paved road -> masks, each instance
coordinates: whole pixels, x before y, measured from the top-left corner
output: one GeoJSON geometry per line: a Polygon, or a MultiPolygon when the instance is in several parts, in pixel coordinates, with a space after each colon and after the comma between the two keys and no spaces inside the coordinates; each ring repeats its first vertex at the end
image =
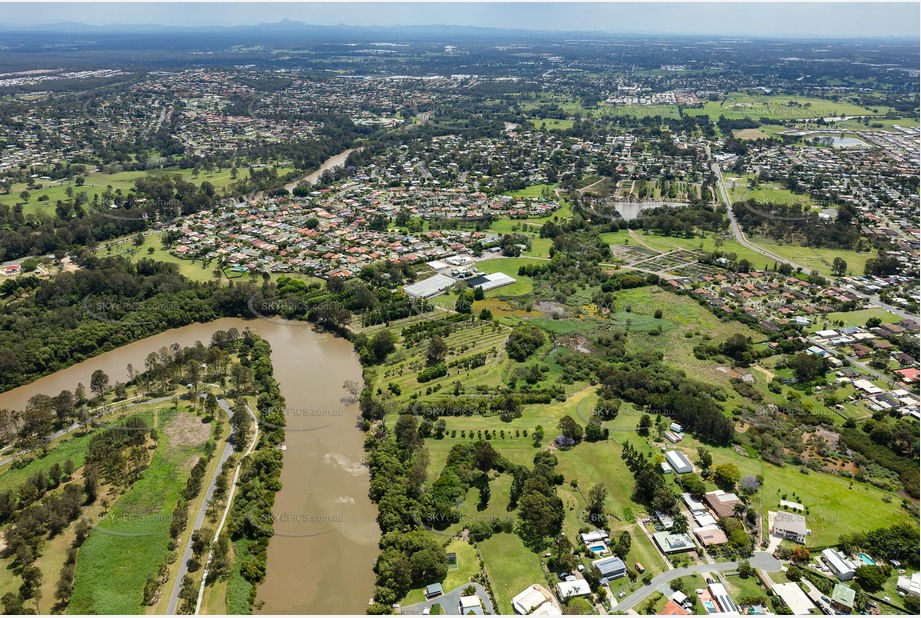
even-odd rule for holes
{"type": "MultiPolygon", "coordinates": [[[[88,422],[92,423],[101,417],[118,411],[117,407],[126,402],[139,398],[142,396],[137,396],[96,408],[90,411],[103,410],[100,413],[90,417],[88,422]]],[[[46,440],[45,444],[64,436],[83,427],[84,423],[76,422],[71,425],[55,432],[46,440]]],[[[161,397],[128,404],[128,408],[140,405],[146,405],[160,403],[166,401],[170,401],[173,397],[161,397]]],[[[25,449],[4,458],[0,460],[0,467],[1,467],[26,454],[32,451],[25,449]]]]}
{"type": "Polygon", "coordinates": [[[728,216],[730,221],[730,229],[736,241],[747,248],[773,260],[790,264],[794,268],[799,268],[808,273],[810,269],[806,268],[750,242],[746,238],[735,216],[731,205],[731,201],[725,187],[721,170],[718,163],[713,163],[712,168],[717,177],[720,195],[726,207],[728,216]]]}
{"type": "MultiPolygon", "coordinates": [[[[725,187],[721,170],[718,163],[713,163],[712,168],[717,177],[720,195],[726,207],[730,223],[730,229],[736,241],[747,248],[773,260],[790,264],[794,268],[798,268],[807,273],[811,270],[788,259],[780,256],[748,241],[734,215],[729,197],[725,187]]],[[[882,308],[904,319],[917,321],[917,317],[904,310],[881,301],[878,296],[865,294],[851,289],[850,293],[867,301],[871,304],[882,308]]]]}
{"type": "MultiPolygon", "coordinates": [[[[209,484],[192,528],[193,533],[201,528],[204,522],[206,512],[214,493],[217,480],[222,471],[224,464],[233,452],[233,437],[232,432],[225,445],[209,484]]],[[[185,550],[181,558],[177,574],[169,600],[166,615],[172,615],[176,614],[182,582],[188,571],[187,561],[192,557],[192,534],[190,534],[185,550]]],[[[225,399],[218,399],[218,405],[227,414],[228,420],[232,415],[231,410],[225,399]]]]}
{"type": "MultiPolygon", "coordinates": [[[[675,568],[653,577],[651,583],[639,589],[622,600],[614,609],[619,612],[625,612],[640,603],[663,585],[681,577],[708,572],[717,572],[734,571],[738,569],[738,562],[693,565],[688,567],[675,568]]],[[[755,552],[749,562],[752,567],[769,572],[781,571],[781,562],[775,559],[769,554],[765,552],[755,552]]]]}
{"type": "Polygon", "coordinates": [[[167,111],[167,105],[165,105],[161,108],[159,117],[154,130],[154,133],[158,132],[165,118],[167,111]]]}
{"type": "Polygon", "coordinates": [[[914,322],[918,322],[918,316],[910,313],[902,309],[883,302],[878,295],[868,295],[856,290],[849,290],[849,293],[867,300],[870,304],[878,306],[904,319],[910,320],[914,322]]]}
{"type": "Polygon", "coordinates": [[[416,615],[420,615],[425,608],[430,608],[437,603],[444,609],[444,614],[449,615],[460,615],[460,598],[464,589],[470,585],[474,586],[479,596],[485,613],[490,614],[496,614],[488,594],[484,587],[481,584],[472,582],[458,587],[453,590],[433,599],[413,605],[404,607],[400,609],[400,614],[416,615]]]}
{"type": "MultiPolygon", "coordinates": [[[[885,384],[892,386],[892,379],[862,362],[855,356],[851,355],[845,355],[850,364],[875,377],[880,380],[885,384]]],[[[834,356],[842,351],[830,347],[824,344],[817,344],[821,349],[834,356]]]]}
{"type": "Polygon", "coordinates": [[[241,457],[234,471],[233,478],[229,485],[229,490],[223,515],[215,531],[205,564],[200,585],[194,614],[198,616],[203,599],[204,591],[208,576],[208,569],[212,559],[214,546],[221,533],[226,521],[233,503],[233,499],[243,460],[251,454],[258,442],[259,438],[259,423],[255,415],[247,404],[245,407],[253,422],[253,426],[254,432],[252,440],[247,450],[241,457]]]}

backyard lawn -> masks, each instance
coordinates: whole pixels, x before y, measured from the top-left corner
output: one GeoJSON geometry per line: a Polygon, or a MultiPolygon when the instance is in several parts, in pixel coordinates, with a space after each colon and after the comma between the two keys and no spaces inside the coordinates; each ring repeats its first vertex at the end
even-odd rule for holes
{"type": "Polygon", "coordinates": [[[548,585],[540,562],[539,555],[527,549],[517,535],[510,533],[499,533],[479,543],[479,548],[484,561],[486,571],[493,588],[497,604],[496,611],[501,614],[513,614],[512,599],[526,588],[534,584],[548,585]]]}

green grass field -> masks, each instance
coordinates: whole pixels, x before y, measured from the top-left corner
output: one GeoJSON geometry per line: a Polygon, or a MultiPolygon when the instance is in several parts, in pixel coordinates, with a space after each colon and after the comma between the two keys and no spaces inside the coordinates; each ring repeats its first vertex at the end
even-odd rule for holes
{"type": "Polygon", "coordinates": [[[894,127],[898,126],[907,128],[911,128],[919,126],[919,118],[904,118],[894,119],[876,118],[871,120],[869,124],[864,124],[863,120],[855,119],[841,120],[825,125],[828,127],[838,129],[867,130],[872,130],[895,131],[894,127]],[[882,125],[881,127],[871,126],[873,125],[882,125]]]}
{"type": "Polygon", "coordinates": [[[537,198],[541,197],[543,190],[546,188],[552,192],[558,186],[557,182],[552,184],[537,184],[528,186],[524,189],[507,192],[505,195],[516,197],[531,198],[537,198]]]}
{"type": "Polygon", "coordinates": [[[822,330],[822,326],[826,323],[832,324],[838,321],[842,321],[846,327],[854,326],[865,327],[867,320],[874,317],[878,318],[885,324],[898,323],[902,318],[880,308],[874,308],[848,312],[836,312],[827,314],[825,319],[810,326],[809,331],[822,330]]]}
{"type": "Polygon", "coordinates": [[[517,535],[508,533],[499,533],[478,544],[484,561],[486,571],[493,588],[497,604],[496,611],[501,614],[513,614],[511,600],[528,586],[535,584],[547,585],[540,561],[539,555],[527,549],[517,535]]]}
{"type": "MultiPolygon", "coordinates": [[[[500,233],[510,233],[517,230],[524,232],[530,232],[536,235],[539,233],[539,229],[545,222],[553,220],[563,220],[571,218],[573,213],[569,204],[564,200],[560,202],[560,208],[547,217],[541,217],[525,219],[500,219],[493,222],[489,230],[500,233]]],[[[532,185],[532,187],[542,187],[548,185],[532,185]]],[[[530,191],[530,187],[521,191],[530,191]]]]}
{"type": "MultiPolygon", "coordinates": [[[[457,568],[450,568],[445,579],[442,583],[443,589],[447,593],[470,582],[472,577],[480,572],[479,563],[474,546],[469,543],[459,540],[451,540],[446,547],[446,552],[456,554],[457,568]]],[[[410,591],[400,603],[403,607],[425,601],[424,586],[410,591]]]]}
{"type": "Polygon", "coordinates": [[[80,550],[73,593],[68,609],[70,614],[143,614],[143,592],[147,577],[156,571],[167,555],[170,525],[179,494],[185,483],[191,466],[203,452],[202,444],[171,443],[167,436],[169,425],[195,419],[187,414],[172,417],[160,432],[160,441],[149,465],[139,480],[113,503],[104,522],[95,527],[80,550]]]}
{"type": "Polygon", "coordinates": [[[601,234],[600,238],[609,244],[616,245],[648,247],[660,252],[665,252],[683,249],[694,251],[712,252],[719,250],[725,253],[735,253],[738,259],[746,259],[760,270],[765,264],[772,265],[771,261],[760,254],[741,245],[732,239],[716,239],[711,235],[689,238],[664,236],[636,232],[632,235],[626,230],[601,234]]]}
{"type": "Polygon", "coordinates": [[[740,177],[727,176],[725,180],[732,200],[754,200],[790,204],[794,203],[812,207],[812,201],[808,194],[797,194],[774,183],[762,182],[756,189],[749,189],[748,184],[753,175],[746,174],[740,177]],[[732,183],[733,178],[738,178],[733,188],[732,183]]]}
{"type": "Polygon", "coordinates": [[[0,491],[14,489],[40,470],[47,471],[55,463],[62,464],[69,459],[73,462],[76,469],[83,465],[86,449],[92,434],[84,435],[71,435],[55,445],[42,456],[37,458],[25,466],[14,470],[8,465],[0,475],[0,491]]]}
{"type": "Polygon", "coordinates": [[[541,117],[530,117],[529,119],[534,125],[537,130],[568,130],[574,125],[574,121],[569,119],[539,118],[541,117]]]}
{"type": "MultiPolygon", "coordinates": [[[[812,533],[807,539],[807,547],[824,547],[835,543],[841,534],[887,527],[900,522],[912,522],[912,517],[901,506],[901,498],[895,494],[831,474],[809,471],[806,475],[796,466],[788,465],[781,467],[763,461],[759,458],[743,456],[731,448],[706,446],[713,454],[714,466],[724,463],[732,463],[737,466],[742,476],[761,475],[765,478],[761,491],[763,521],[766,528],[768,510],[778,510],[778,502],[784,494],[808,508],[807,523],[812,533]],[[793,498],[794,493],[799,496],[799,500],[793,498]]],[[[679,446],[692,461],[696,461],[696,448],[702,444],[692,436],[686,436],[679,446]]]]}
{"type": "MultiPolygon", "coordinates": [[[[101,257],[124,255],[134,262],[144,258],[151,258],[158,261],[177,264],[182,275],[194,281],[202,282],[214,280],[213,271],[217,266],[217,262],[212,262],[207,268],[201,260],[195,260],[183,259],[173,255],[163,248],[161,241],[162,233],[156,232],[146,236],[143,246],[137,247],[133,244],[133,239],[126,239],[122,242],[104,247],[97,250],[97,255],[101,257]],[[148,251],[153,247],[153,252],[148,251]]],[[[226,276],[222,276],[222,281],[227,281],[226,276]]]]}
{"type": "Polygon", "coordinates": [[[766,597],[768,596],[764,588],[761,586],[757,577],[753,576],[744,579],[736,575],[728,575],[724,577],[729,585],[729,593],[736,599],[747,596],[761,596],[766,597]]]}
{"type": "MultiPolygon", "coordinates": [[[[94,433],[83,434],[82,430],[65,435],[49,444],[43,453],[39,454],[25,466],[15,469],[11,463],[0,469],[0,491],[16,488],[28,478],[40,470],[47,471],[55,463],[62,464],[69,459],[73,462],[75,470],[79,469],[83,464],[88,443],[94,433]]],[[[133,405],[123,410],[116,409],[112,414],[106,415],[103,419],[107,424],[128,416],[141,415],[148,419],[155,410],[163,408],[162,404],[148,404],[142,403],[138,405],[133,405]]]]}
{"type": "MultiPolygon", "coordinates": [[[[867,260],[875,255],[871,252],[859,252],[842,249],[804,247],[790,244],[783,244],[755,236],[749,237],[749,241],[765,249],[801,266],[810,271],[815,271],[824,276],[832,276],[831,267],[834,258],[840,257],[847,262],[847,275],[862,275],[867,260]]],[[[761,261],[766,259],[762,256],[761,261]]]]}
{"type": "MultiPolygon", "coordinates": [[[[72,186],[75,195],[84,191],[91,201],[94,194],[102,195],[108,187],[126,194],[134,189],[136,180],[147,175],[180,175],[183,180],[199,185],[206,181],[219,190],[227,187],[236,181],[231,178],[231,168],[226,168],[219,171],[206,172],[201,169],[196,177],[191,169],[173,168],[154,171],[129,171],[110,174],[99,172],[88,173],[82,186],[72,186]]],[[[61,180],[37,180],[37,184],[43,185],[41,189],[29,189],[26,183],[15,183],[8,194],[0,194],[0,204],[12,205],[23,202],[20,194],[25,190],[29,191],[30,197],[24,208],[25,214],[37,214],[54,215],[56,200],[67,200],[66,190],[70,183],[68,179],[61,180]],[[41,196],[49,196],[47,201],[38,201],[41,196]]],[[[279,176],[289,173],[294,168],[278,168],[279,176]]],[[[244,178],[246,174],[245,170],[240,173],[239,178],[244,178]]]]}
{"type": "Polygon", "coordinates": [[[702,108],[689,108],[684,111],[689,115],[708,115],[714,121],[722,115],[729,119],[741,119],[747,117],[757,120],[762,117],[780,120],[785,120],[826,116],[846,116],[884,114],[889,111],[887,107],[876,107],[877,112],[846,101],[834,101],[826,99],[781,95],[753,95],[742,93],[730,93],[724,101],[705,101],[702,108]],[[792,100],[796,105],[788,105],[792,100]]]}
{"type": "Polygon", "coordinates": [[[529,277],[518,274],[519,267],[528,264],[540,264],[540,261],[525,257],[517,258],[499,258],[480,261],[475,266],[484,273],[490,273],[502,272],[516,279],[516,283],[484,293],[487,298],[498,297],[510,297],[519,296],[533,292],[533,280],[529,277]]]}

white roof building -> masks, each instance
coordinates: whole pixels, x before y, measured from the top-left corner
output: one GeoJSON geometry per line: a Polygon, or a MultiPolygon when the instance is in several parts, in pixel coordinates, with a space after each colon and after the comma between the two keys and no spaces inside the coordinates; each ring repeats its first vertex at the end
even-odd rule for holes
{"type": "Polygon", "coordinates": [[[564,603],[567,599],[580,596],[586,596],[591,594],[591,590],[587,581],[583,579],[575,579],[577,580],[559,582],[556,586],[558,597],[564,603]]]}
{"type": "Polygon", "coordinates": [[[419,298],[431,298],[440,294],[451,287],[455,284],[455,280],[444,275],[436,274],[426,279],[404,287],[406,294],[412,297],[419,298]]]}
{"type": "Polygon", "coordinates": [[[693,467],[689,460],[679,451],[666,451],[666,459],[671,467],[679,474],[688,473],[693,471],[693,467]]]}
{"type": "Polygon", "coordinates": [[[835,575],[840,579],[844,581],[852,579],[855,574],[855,567],[842,553],[830,548],[821,551],[822,557],[835,575]]]}
{"type": "Polygon", "coordinates": [[[897,589],[906,594],[912,594],[916,596],[921,596],[921,573],[914,573],[909,577],[899,576],[897,583],[897,589]]]}
{"type": "Polygon", "coordinates": [[[685,492],[681,494],[683,500],[692,514],[701,513],[707,513],[707,506],[702,502],[693,497],[690,493],[685,492]]]}
{"type": "Polygon", "coordinates": [[[869,394],[878,394],[883,392],[883,390],[873,384],[869,381],[864,379],[854,380],[853,383],[856,388],[865,392],[869,394]]]}
{"type": "Polygon", "coordinates": [[[468,613],[472,613],[476,615],[483,615],[481,600],[478,595],[470,595],[468,596],[461,596],[459,602],[460,610],[462,615],[468,615],[468,613]]]}
{"type": "Polygon", "coordinates": [[[806,594],[802,590],[797,583],[789,582],[782,584],[774,584],[772,590],[779,596],[794,615],[809,615],[815,606],[806,594]]]}
{"type": "Polygon", "coordinates": [[[739,610],[723,585],[718,583],[709,584],[709,590],[712,598],[716,601],[723,613],[739,613],[739,610]]]}
{"type": "Polygon", "coordinates": [[[545,588],[539,584],[534,584],[515,596],[512,600],[512,605],[516,614],[523,615],[563,615],[551,593],[545,588]]]}
{"type": "Polygon", "coordinates": [[[592,542],[602,541],[606,541],[609,539],[609,535],[606,531],[602,530],[593,530],[595,531],[580,534],[580,537],[585,544],[587,545],[592,542]]]}

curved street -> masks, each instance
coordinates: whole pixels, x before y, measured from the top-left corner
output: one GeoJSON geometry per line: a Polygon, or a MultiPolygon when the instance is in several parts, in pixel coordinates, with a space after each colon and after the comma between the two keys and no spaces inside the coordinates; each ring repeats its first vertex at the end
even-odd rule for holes
{"type": "MultiPolygon", "coordinates": [[[[737,571],[739,562],[734,561],[721,563],[695,565],[672,569],[655,576],[650,583],[642,587],[625,598],[613,609],[619,612],[626,612],[644,600],[663,585],[684,576],[710,572],[737,571]]],[[[781,570],[781,562],[766,552],[755,552],[749,562],[753,568],[769,572],[776,572],[781,570]]]]}
{"type": "Polygon", "coordinates": [[[473,582],[462,585],[438,597],[416,604],[404,607],[400,609],[400,613],[406,615],[418,615],[422,614],[424,609],[429,608],[438,603],[444,610],[444,615],[460,615],[460,599],[464,588],[471,585],[475,587],[477,594],[480,598],[484,612],[488,614],[495,614],[494,608],[487,592],[481,584],[473,582]]]}

